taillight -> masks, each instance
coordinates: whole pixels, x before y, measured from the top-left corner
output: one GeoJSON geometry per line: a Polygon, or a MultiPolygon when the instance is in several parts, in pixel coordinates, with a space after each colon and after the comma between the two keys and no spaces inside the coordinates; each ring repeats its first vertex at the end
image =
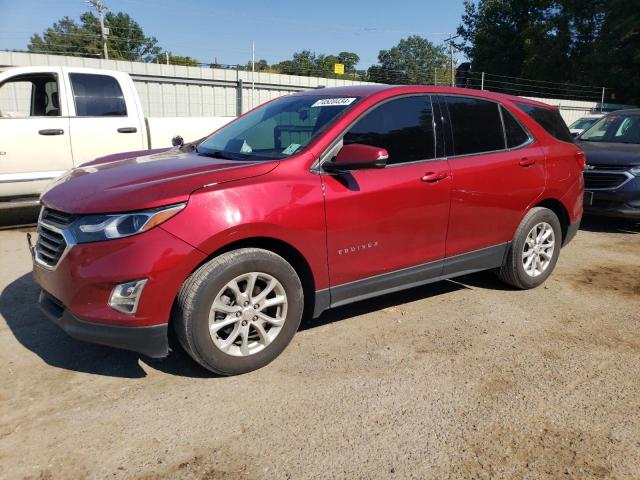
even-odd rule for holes
{"type": "Polygon", "coordinates": [[[582,150],[578,150],[575,154],[575,158],[580,170],[584,170],[586,163],[586,158],[585,154],[582,150]]]}

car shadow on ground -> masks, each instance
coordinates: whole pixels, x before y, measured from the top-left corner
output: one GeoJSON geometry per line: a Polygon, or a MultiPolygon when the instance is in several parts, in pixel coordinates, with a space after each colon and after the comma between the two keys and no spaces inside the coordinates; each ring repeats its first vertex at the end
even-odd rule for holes
{"type": "Polygon", "coordinates": [[[146,376],[141,361],[153,368],[174,375],[199,378],[210,377],[211,374],[191,360],[181,349],[177,349],[164,360],[149,359],[136,353],[78,341],[70,337],[43,314],[39,309],[37,302],[39,289],[29,272],[5,287],[0,296],[0,311],[13,335],[25,347],[40,357],[46,364],[68,370],[106,376],[129,378],[141,378],[146,376]]]}
{"type": "MultiPolygon", "coordinates": [[[[132,352],[78,341],[70,337],[43,314],[37,304],[39,289],[29,272],[15,280],[4,289],[0,296],[0,312],[14,336],[24,347],[37,355],[48,365],[67,370],[97,375],[126,378],[144,378],[147,374],[141,363],[145,364],[154,369],[173,375],[196,378],[210,378],[216,376],[196,363],[180,348],[174,348],[166,359],[151,359],[132,352]]],[[[307,330],[386,308],[441,295],[469,287],[462,282],[456,281],[443,281],[390,294],[355,303],[327,311],[317,319],[304,319],[299,330],[307,330]]],[[[481,277],[475,280],[476,284],[492,285],[489,277],[481,277]]],[[[474,279],[475,275],[464,277],[474,279]]]]}
{"type": "Polygon", "coordinates": [[[640,234],[640,221],[631,221],[617,218],[613,218],[596,216],[584,216],[581,223],[580,229],[583,230],[598,233],[615,233],[640,234]]]}

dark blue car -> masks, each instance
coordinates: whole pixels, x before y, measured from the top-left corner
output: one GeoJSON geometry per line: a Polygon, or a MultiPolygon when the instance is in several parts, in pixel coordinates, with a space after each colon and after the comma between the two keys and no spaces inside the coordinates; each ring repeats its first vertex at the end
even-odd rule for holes
{"type": "Polygon", "coordinates": [[[585,151],[587,164],[584,171],[585,185],[585,196],[584,203],[585,213],[625,218],[632,220],[640,220],[640,109],[618,111],[608,114],[577,138],[577,143],[585,151]]]}

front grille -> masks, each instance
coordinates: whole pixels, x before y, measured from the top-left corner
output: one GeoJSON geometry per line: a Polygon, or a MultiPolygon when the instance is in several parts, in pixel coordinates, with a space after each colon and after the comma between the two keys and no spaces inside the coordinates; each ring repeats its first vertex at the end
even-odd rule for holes
{"type": "Polygon", "coordinates": [[[69,226],[77,216],[72,214],[67,213],[51,209],[44,207],[41,213],[40,220],[46,223],[54,225],[61,228],[65,228],[69,226]]]}
{"type": "Polygon", "coordinates": [[[67,246],[64,236],[60,232],[41,222],[39,222],[37,230],[38,235],[38,239],[35,246],[35,254],[37,259],[42,263],[50,267],[54,267],[57,265],[67,246]]]}
{"type": "Polygon", "coordinates": [[[585,189],[613,189],[617,188],[629,179],[629,176],[624,173],[608,172],[594,170],[584,171],[585,189]]]}

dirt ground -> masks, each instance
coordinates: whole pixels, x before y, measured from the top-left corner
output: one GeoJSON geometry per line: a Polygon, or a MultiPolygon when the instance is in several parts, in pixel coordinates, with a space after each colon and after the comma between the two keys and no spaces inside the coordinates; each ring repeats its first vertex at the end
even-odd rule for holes
{"type": "Polygon", "coordinates": [[[487,272],[358,303],[324,314],[319,320],[307,322],[281,357],[264,369],[235,378],[214,378],[178,351],[163,361],[151,361],[130,353],[73,341],[38,312],[24,230],[0,231],[0,474],[2,478],[56,479],[60,478],[225,479],[282,478],[555,478],[640,478],[640,227],[605,221],[588,222],[562,254],[556,270],[545,286],[532,291],[515,291],[504,287],[487,272]]]}

